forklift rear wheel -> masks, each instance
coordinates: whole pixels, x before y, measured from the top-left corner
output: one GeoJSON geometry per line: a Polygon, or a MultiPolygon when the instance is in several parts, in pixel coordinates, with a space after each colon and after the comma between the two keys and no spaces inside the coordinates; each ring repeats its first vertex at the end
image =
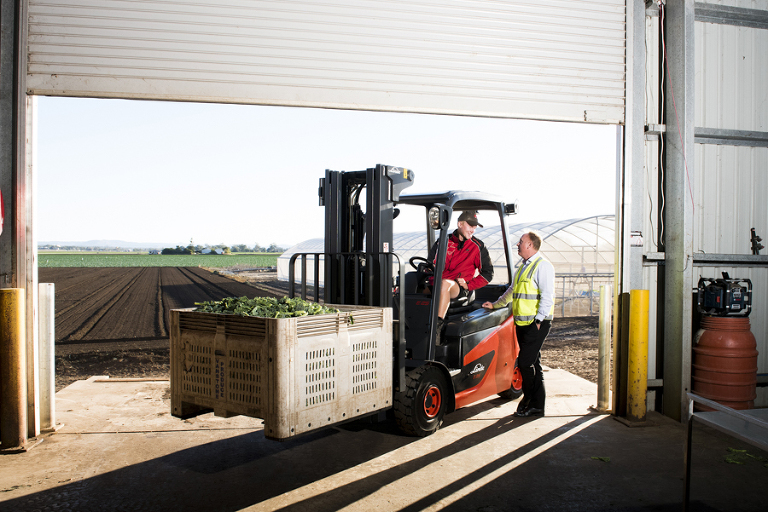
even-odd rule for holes
{"type": "Polygon", "coordinates": [[[433,433],[440,427],[447,409],[449,389],[444,375],[438,368],[430,366],[422,366],[406,374],[406,389],[397,394],[395,402],[395,418],[400,429],[409,434],[424,437],[433,433]]]}
{"type": "Polygon", "coordinates": [[[516,359],[515,361],[511,385],[509,389],[499,393],[499,396],[505,399],[512,400],[519,398],[523,394],[522,383],[522,375],[520,370],[518,366],[518,360],[516,359]]]}

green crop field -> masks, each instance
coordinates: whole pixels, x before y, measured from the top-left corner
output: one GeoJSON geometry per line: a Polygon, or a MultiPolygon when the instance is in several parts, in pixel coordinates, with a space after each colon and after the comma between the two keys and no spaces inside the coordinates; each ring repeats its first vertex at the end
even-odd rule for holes
{"type": "Polygon", "coordinates": [[[158,255],[136,254],[66,253],[38,253],[38,267],[190,267],[227,268],[236,267],[245,269],[261,267],[276,266],[279,253],[265,254],[201,255],[158,255]]]}

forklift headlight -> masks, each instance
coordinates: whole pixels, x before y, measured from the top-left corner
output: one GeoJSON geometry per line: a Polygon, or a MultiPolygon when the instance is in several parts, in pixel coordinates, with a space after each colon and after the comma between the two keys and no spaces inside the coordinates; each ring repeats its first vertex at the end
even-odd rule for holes
{"type": "Polygon", "coordinates": [[[440,208],[436,206],[433,207],[428,210],[428,219],[430,227],[434,230],[440,229],[440,208]]]}

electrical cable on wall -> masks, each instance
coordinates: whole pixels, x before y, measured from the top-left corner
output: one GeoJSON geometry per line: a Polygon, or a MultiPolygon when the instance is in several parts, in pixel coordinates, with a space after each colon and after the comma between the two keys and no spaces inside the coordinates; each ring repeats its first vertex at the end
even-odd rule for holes
{"type": "MultiPolygon", "coordinates": [[[[659,243],[665,246],[664,237],[664,230],[665,224],[664,220],[665,206],[665,196],[664,192],[665,188],[664,161],[664,135],[660,133],[660,150],[659,157],[660,173],[659,182],[660,204],[659,208],[660,224],[659,243]]],[[[660,124],[665,127],[664,90],[664,82],[666,76],[664,72],[666,61],[665,54],[663,51],[661,56],[660,77],[660,124]]],[[[664,32],[663,28],[664,22],[664,15],[660,0],[658,1],[659,9],[659,17],[660,33],[662,46],[664,46],[664,32]]]]}
{"type": "MultiPolygon", "coordinates": [[[[651,241],[658,250],[658,244],[656,243],[656,239],[653,220],[653,199],[651,195],[651,183],[650,174],[648,166],[645,166],[646,186],[650,205],[649,210],[649,219],[652,237],[651,236],[651,241]]],[[[648,79],[650,75],[648,71],[649,64],[648,61],[649,57],[647,36],[646,38],[644,38],[646,62],[646,72],[645,77],[646,87],[646,93],[644,96],[644,109],[646,120],[649,116],[649,111],[648,98],[653,96],[653,90],[648,79]]],[[[659,135],[660,142],[662,140],[661,133],[659,135]]]]}
{"type": "MultiPolygon", "coordinates": [[[[695,206],[692,188],[692,184],[687,163],[687,158],[680,128],[679,117],[676,106],[673,86],[670,79],[670,92],[671,92],[676,119],[678,132],[680,139],[686,174],[688,181],[690,195],[692,203],[692,208],[695,213],[695,206]]],[[[662,2],[659,3],[661,21],[662,43],[664,58],[667,68],[667,73],[670,74],[667,53],[664,36],[664,6],[662,2]]]]}

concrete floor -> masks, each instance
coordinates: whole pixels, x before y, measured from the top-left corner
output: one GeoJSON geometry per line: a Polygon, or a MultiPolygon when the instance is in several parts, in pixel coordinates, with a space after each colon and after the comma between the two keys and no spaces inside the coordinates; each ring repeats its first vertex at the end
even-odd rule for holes
{"type": "MultiPolygon", "coordinates": [[[[170,416],[170,394],[168,381],[120,381],[97,377],[75,383],[57,393],[57,422],[64,425],[24,453],[0,456],[0,511],[139,511],[206,510],[409,511],[432,510],[467,511],[622,511],[681,510],[683,492],[685,426],[657,414],[648,414],[652,426],[631,429],[609,416],[593,414],[589,409],[596,401],[596,385],[561,370],[546,371],[548,398],[546,418],[518,419],[511,416],[518,403],[494,398],[453,413],[437,433],[422,440],[403,436],[390,423],[370,424],[359,422],[327,429],[282,443],[264,439],[261,421],[243,417],[224,419],[208,414],[184,421],[170,416]]],[[[765,511],[768,474],[768,454],[699,424],[694,431],[692,511],[765,511]],[[743,465],[726,462],[737,455],[743,465]]]]}

